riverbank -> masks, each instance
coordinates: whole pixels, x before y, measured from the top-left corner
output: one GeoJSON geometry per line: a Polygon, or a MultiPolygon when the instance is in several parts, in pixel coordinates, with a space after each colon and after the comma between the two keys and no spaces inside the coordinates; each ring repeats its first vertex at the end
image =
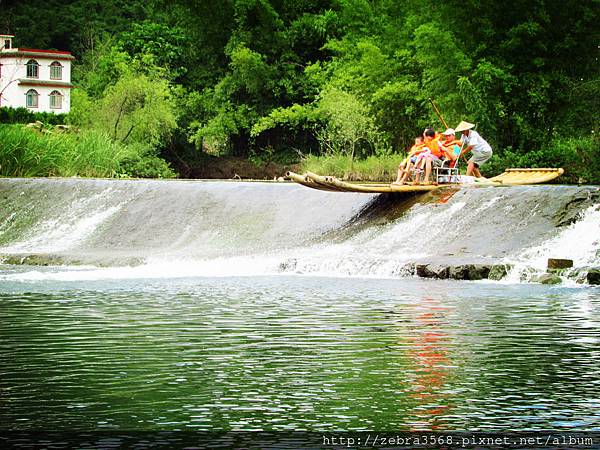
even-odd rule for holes
{"type": "Polygon", "coordinates": [[[246,158],[239,157],[202,155],[202,157],[196,161],[188,164],[179,163],[175,161],[172,165],[182,178],[191,179],[204,179],[225,180],[229,179],[260,180],[272,180],[280,178],[288,171],[299,171],[302,167],[300,162],[285,164],[274,161],[252,161],[246,158]]]}
{"type": "MultiPolygon", "coordinates": [[[[81,130],[50,126],[38,122],[29,126],[0,124],[0,176],[11,177],[75,176],[82,177],[136,178],[238,179],[271,180],[280,178],[288,171],[303,173],[309,171],[315,173],[334,176],[347,181],[374,181],[391,182],[396,178],[398,165],[406,157],[405,153],[385,153],[364,158],[351,158],[344,154],[318,155],[309,154],[302,156],[300,152],[275,153],[266,159],[255,157],[214,156],[203,153],[183,158],[172,152],[162,155],[150,147],[139,143],[127,144],[115,141],[106,134],[95,130],[81,130]]],[[[596,155],[598,141],[593,138],[572,138],[568,139],[555,139],[539,150],[527,152],[506,149],[496,151],[491,161],[482,167],[482,174],[490,178],[511,167],[561,167],[566,171],[556,182],[562,184],[600,184],[600,160],[596,155]]],[[[466,164],[463,159],[458,166],[463,174],[466,170],[466,164]]]]}

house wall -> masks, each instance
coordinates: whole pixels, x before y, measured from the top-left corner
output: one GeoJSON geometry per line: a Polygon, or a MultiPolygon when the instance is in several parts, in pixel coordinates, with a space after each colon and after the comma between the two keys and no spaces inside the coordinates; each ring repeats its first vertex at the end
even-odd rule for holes
{"type": "Polygon", "coordinates": [[[27,108],[32,111],[37,112],[68,113],[70,109],[70,89],[62,86],[42,86],[22,85],[18,84],[20,79],[26,79],[34,83],[38,80],[41,82],[70,82],[71,78],[71,62],[67,60],[59,60],[48,58],[32,57],[7,57],[4,55],[0,60],[1,66],[0,91],[2,94],[0,101],[0,106],[19,107],[26,107],[26,93],[31,89],[35,89],[39,95],[37,108],[27,108]],[[49,94],[55,90],[59,91],[63,96],[62,109],[51,109],[49,94]],[[55,61],[59,61],[63,67],[61,80],[50,80],[50,64],[55,61]],[[39,65],[37,79],[27,79],[26,63],[31,59],[37,61],[39,65]]]}

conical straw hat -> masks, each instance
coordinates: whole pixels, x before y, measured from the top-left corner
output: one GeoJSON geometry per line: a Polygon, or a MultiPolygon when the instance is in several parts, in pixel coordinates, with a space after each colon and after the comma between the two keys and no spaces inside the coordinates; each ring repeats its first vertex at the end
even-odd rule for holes
{"type": "Polygon", "coordinates": [[[461,121],[457,127],[455,128],[455,132],[460,132],[471,129],[472,128],[476,125],[465,121],[461,121]]]}

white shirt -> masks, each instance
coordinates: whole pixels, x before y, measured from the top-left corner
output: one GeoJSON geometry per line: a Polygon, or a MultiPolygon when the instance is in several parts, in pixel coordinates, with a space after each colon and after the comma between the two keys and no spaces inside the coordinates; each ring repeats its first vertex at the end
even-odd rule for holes
{"type": "Polygon", "coordinates": [[[469,136],[461,135],[461,142],[467,146],[473,146],[472,151],[473,153],[484,154],[491,154],[492,150],[491,146],[474,130],[469,130],[469,136]]]}

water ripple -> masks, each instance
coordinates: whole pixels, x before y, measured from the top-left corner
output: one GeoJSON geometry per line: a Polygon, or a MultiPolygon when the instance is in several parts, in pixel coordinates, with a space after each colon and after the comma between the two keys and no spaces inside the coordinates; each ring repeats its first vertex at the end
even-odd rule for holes
{"type": "Polygon", "coordinates": [[[597,290],[522,286],[510,287],[481,283],[430,282],[421,280],[375,280],[268,277],[131,281],[126,283],[94,282],[63,284],[39,283],[0,286],[0,420],[12,428],[143,429],[325,430],[329,429],[472,430],[599,429],[600,372],[595,361],[600,357],[600,298],[597,290]]]}

